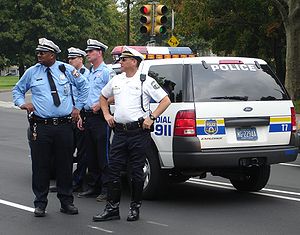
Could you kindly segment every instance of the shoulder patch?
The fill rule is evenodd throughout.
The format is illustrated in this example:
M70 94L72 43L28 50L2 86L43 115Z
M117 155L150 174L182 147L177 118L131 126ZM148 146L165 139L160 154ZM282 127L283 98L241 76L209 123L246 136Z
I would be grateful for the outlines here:
M151 84L151 86L155 89L159 89L160 87L156 81L152 81Z
M72 72L72 75L77 78L80 76L80 75L76 69L75 68Z

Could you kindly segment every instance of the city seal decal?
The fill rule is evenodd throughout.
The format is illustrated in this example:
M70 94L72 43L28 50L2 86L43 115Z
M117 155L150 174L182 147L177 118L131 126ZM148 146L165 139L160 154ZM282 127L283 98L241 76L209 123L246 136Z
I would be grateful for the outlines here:
M209 119L211 120L206 120L205 123L204 132L209 135L212 135L218 132L218 129L217 120L215 120Z

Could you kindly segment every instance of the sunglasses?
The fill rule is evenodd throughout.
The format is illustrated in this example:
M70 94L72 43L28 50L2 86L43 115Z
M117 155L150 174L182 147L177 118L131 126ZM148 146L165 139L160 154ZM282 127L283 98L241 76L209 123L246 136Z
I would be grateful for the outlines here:
M42 56L47 54L48 53L50 52L44 51L38 51L37 50L36 55L41 55Z
M130 59L131 58L125 57L124 58L120 58L120 61L124 62Z

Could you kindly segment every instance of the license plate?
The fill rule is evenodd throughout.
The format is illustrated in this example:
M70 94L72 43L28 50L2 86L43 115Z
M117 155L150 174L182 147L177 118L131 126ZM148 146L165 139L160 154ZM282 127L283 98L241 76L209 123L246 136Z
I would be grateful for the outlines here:
M251 127L249 128L236 128L236 136L238 141L242 141L245 140L250 141L254 141L258 139L256 129L255 127Z

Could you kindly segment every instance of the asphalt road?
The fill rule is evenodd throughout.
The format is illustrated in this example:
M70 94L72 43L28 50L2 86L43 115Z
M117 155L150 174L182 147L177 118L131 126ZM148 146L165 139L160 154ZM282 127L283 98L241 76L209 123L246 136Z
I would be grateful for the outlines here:
M153 201L144 201L141 210L141 220L131 223L126 221L129 201L129 194L126 185L122 195L121 208L121 220L106 222L92 222L92 216L101 211L106 203L96 202L94 198L84 199L75 197L75 204L79 209L79 214L72 216L59 213L60 204L54 193L50 193L48 197L49 201L47 209L47 216L43 218L37 218L33 216L33 195L31 189L31 162L28 156L29 152L26 137L27 122L25 112L11 107L9 97L3 101L3 93L0 94L0 140L0 234L44 234L128 234L132 235L139 234L147 235L151 234L222 234L226 235L241 234L290 234L299 234L300 228L300 160L291 163L272 166L271 177L266 188L258 193L239 193L223 178L208 176L205 180L191 179L186 183L170 187L160 199Z

